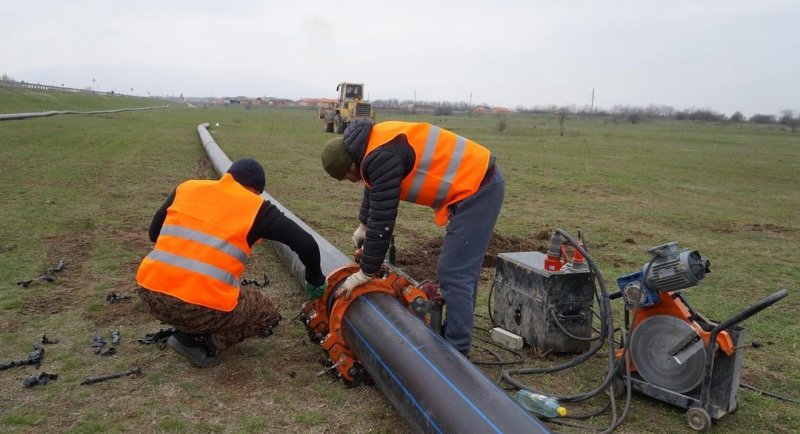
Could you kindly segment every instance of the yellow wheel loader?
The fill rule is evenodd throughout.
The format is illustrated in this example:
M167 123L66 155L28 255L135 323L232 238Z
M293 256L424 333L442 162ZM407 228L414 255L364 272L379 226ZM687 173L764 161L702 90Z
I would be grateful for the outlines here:
M319 118L322 122L323 130L325 132L343 133L347 125L355 120L367 118L374 122L376 114L372 106L369 102L364 101L364 85L359 83L352 83L342 82L337 85L338 97L338 101L324 104L319 107Z

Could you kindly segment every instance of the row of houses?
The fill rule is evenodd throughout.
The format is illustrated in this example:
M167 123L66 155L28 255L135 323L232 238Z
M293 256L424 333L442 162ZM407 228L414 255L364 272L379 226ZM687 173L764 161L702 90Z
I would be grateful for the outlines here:
M287 107L317 107L336 103L337 99L325 98L303 98L296 101L282 98L266 97L260 97L252 98L244 96L218 98L214 97L186 97L182 94L178 97L166 97L177 102L201 105L211 105L218 106L233 105ZM415 103L405 102L395 105L383 105L381 101L376 101L374 105L377 108L399 109L399 110L434 113L441 109L442 104L422 102ZM23 81L18 82L10 80L0 80L0 86L15 87L24 87L39 90L53 91L84 92L113 95L115 93L98 92L87 89L76 89L27 83ZM471 109L473 113L510 113L518 111L502 107L491 107L487 105L477 105ZM461 112L465 112L467 108L461 108ZM457 111L456 107L451 107Z
M214 105L239 105L262 106L290 106L297 105L293 100L269 97L262 97L252 98L241 96L236 97L214 98L208 103Z
M296 100L267 97L250 98L242 96L236 97L214 98L209 101L194 101L195 103L202 102L215 106L234 105L259 106L286 107L317 107L336 103L337 99L325 98L304 98ZM378 101L375 105L376 108L385 108L421 112L429 112L434 113L441 109L441 104L422 102L414 103L404 103L397 107L382 106ZM486 105L478 105L472 108L472 113L496 113L500 114L517 112L517 110L511 109L504 107L493 107Z

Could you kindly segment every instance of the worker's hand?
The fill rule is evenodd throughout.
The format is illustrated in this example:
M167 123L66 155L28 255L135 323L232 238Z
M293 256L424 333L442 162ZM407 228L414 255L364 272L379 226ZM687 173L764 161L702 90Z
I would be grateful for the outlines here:
M355 246L357 248L361 247L366 237L366 233L367 227L362 223L360 223L357 229L354 231L352 239Z
M325 282L319 286L315 286L309 282L305 282L304 288L310 299L315 300L323 295L327 287L327 282Z
M343 294L346 300L349 300L353 290L357 287L362 285L368 282L372 279L372 276L366 274L360 270L358 272L353 274L349 276L335 294L334 298L340 298Z

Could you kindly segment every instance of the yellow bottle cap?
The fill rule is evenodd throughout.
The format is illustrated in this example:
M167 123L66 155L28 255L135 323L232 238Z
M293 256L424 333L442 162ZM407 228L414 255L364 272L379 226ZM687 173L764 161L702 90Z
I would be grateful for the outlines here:
M559 417L564 417L567 413L567 411L565 407L561 406L557 408L557 413Z

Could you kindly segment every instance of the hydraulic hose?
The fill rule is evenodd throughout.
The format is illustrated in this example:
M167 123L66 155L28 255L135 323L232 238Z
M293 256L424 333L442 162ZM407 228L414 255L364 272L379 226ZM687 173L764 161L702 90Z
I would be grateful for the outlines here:
M343 336L365 370L412 429L417 432L463 432L528 433L551 432L544 424L521 407L477 368L416 317L396 299L387 294L374 292L365 294L353 300L343 315L342 326ZM328 276L333 271L351 263L350 259L265 192L263 195L314 237L320 248L323 272ZM217 172L224 173L232 163L207 132L208 123L197 127L200 137ZM274 243L279 254L297 280L302 283L304 268L295 254L287 247L279 243Z

